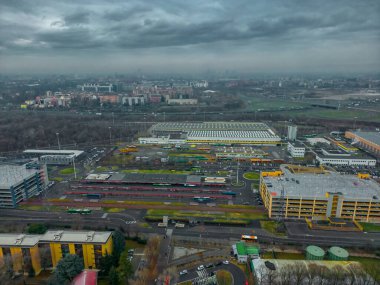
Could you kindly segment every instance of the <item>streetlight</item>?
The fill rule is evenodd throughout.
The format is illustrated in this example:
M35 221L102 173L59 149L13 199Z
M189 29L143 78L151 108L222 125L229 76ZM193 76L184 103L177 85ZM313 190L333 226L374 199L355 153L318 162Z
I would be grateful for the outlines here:
M354 117L354 123L353 128L355 131L356 125L356 119L359 117Z
M75 156L73 156L73 162L74 174L74 178L77 179L77 176L75 164Z
M107 127L109 128L109 134L110 146L111 144L111 127Z
M56 133L58 145L58 149L61 150L61 148L59 138L59 133L58 132Z

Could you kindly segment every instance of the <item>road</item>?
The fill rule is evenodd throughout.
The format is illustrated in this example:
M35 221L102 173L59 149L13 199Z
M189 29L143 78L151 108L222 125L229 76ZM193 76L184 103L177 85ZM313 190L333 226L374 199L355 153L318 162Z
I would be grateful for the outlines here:
M277 237L259 228L226 227L222 226L210 226L188 227L181 229L173 229L173 236L180 236L197 238L201 235L203 239L228 240L228 239L239 240L242 234L249 234L254 232L258 237L261 242L280 244L296 244L308 245L312 244L324 246L338 245L339 246L364 246L373 248L380 247L380 233L357 233L318 231L311 231L304 228L304 223L300 222L295 223L301 227L299 231L291 231L288 237ZM63 212L50 212L28 211L13 209L0 209L1 223L6 223L10 221L22 224L44 222L67 224L73 224L80 221L87 225L100 228L106 227L115 229L122 228L126 231L137 231L146 235L153 234L165 234L165 229L154 227L154 224L152 228L141 227L137 224L129 224L130 221L143 222L141 211L131 210L126 213L109 213L104 219L102 217L104 213L100 211L95 211L89 215L80 215L70 214Z
M236 285L242 285L245 283L246 279L244 272L237 266L231 263L227 265L225 264L214 266L211 268L205 268L205 269L201 271L197 271L196 268L187 269L188 273L179 277L178 283L179 282L189 281L206 274L205 273L206 271L208 275L212 272L215 272L219 270L226 270L230 272L232 274L234 282L233 284Z

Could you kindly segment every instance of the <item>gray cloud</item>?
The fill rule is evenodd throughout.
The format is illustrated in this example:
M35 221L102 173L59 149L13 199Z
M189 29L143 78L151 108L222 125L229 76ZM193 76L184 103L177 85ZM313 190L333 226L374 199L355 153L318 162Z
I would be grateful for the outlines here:
M124 1L120 0L106 1L87 0L79 1L70 0L64 1L24 0L12 1L0 0L0 60L11 65L10 60L15 54L44 59L45 55L54 56L70 55L72 59L83 57L83 53L89 56L112 56L112 54L128 58L132 55L146 53L157 58L158 63L160 57L186 57L190 61L213 55L229 56L239 62L246 55L246 62L255 60L253 54L261 54L269 57L288 49L295 54L304 54L305 58L310 58L315 53L336 55L337 65L342 64L342 54L352 54L352 61L364 68L366 60L359 62L352 53L357 52L359 45L367 55L379 65L380 56L376 49L380 50L380 2L375 0L338 0L308 1L294 0L290 1L274 0L247 1L201 0L188 1L164 0L150 1L146 0Z

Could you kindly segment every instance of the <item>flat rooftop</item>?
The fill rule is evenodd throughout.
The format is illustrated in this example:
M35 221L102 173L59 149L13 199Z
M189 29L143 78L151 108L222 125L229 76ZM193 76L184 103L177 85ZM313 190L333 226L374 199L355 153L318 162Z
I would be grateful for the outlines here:
M39 172L39 170L33 169L26 169L25 163L24 165L19 165L7 164L1 165L0 163L0 189L7 189L12 186L21 182L25 179L28 179L33 176L37 173Z
M376 144L380 146L380 132L373 132L357 131L353 131L352 133L359 137L360 137L366 140Z
M325 195L328 192L340 192L344 195L346 199L363 200L374 199L375 196L380 202L380 185L372 179L360 179L356 176L352 175L344 175L334 172L326 172L325 174L303 173L292 173L287 169L285 165L281 165L281 170L283 171L284 175L280 177L264 177L264 182L272 186L268 187L268 191L275 197L280 197L282 188L283 187L285 192L285 196L300 198L300 197L307 198L327 199Z
M28 149L23 152L23 153L27 154L46 155L73 155L76 157L77 157L84 153L84 151L78 150L50 150L32 149Z
M190 131L213 130L219 130L223 131L234 130L238 131L239 130L252 131L267 130L270 128L266 124L262 123L252 122L167 122L163 123L159 123L152 126L151 131L181 131L186 132Z
M33 235L15 234L1 233L0 236L0 247L32 247L34 246L38 243L40 235Z
M245 140L249 141L260 140L280 140L280 138L272 131L269 129L267 130L250 131L242 130L203 130L189 131L187 137L188 140L205 139L222 140L226 139L231 140Z
M106 232L86 231L56 231L48 231L38 239L42 242L58 242L71 243L69 242L76 243L106 243L111 236L113 232Z
M362 159L369 160L376 160L376 159L364 153L358 153L352 154L344 152L334 151L328 150L329 154L322 153L324 152L320 150L315 150L314 152L321 158L326 158L326 159L330 158L331 159L359 159L364 160Z

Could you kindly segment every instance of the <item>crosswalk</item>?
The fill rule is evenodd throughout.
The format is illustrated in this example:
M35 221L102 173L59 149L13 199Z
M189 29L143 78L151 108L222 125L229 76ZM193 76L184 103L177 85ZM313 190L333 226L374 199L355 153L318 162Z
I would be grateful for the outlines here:
M194 279L193 280L192 284L206 284L205 282L209 276L209 273L205 270L207 269L202 269L204 270L196 271L198 275L199 276Z

